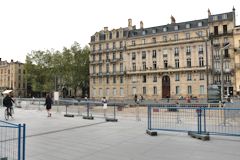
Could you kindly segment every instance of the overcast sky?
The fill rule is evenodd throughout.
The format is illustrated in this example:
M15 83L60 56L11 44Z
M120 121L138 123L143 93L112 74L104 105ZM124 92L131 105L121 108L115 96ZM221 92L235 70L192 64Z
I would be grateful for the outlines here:
M240 0L164 0L92 0L9 0L0 0L0 59L9 61L12 59L15 61L25 62L25 55L33 50L44 50L49 49L62 50L64 46L69 48L76 40L83 47L89 43L91 35L107 26L110 30L114 28L125 27L128 25L128 19L131 18L134 26L135 24L138 29L140 21L143 21L145 27L150 27L164 25L170 22L170 16L173 15L177 22L182 22L205 18L207 18L207 10L210 9L212 14L217 14L227 12L231 12L234 5L236 12L237 25L240 25Z

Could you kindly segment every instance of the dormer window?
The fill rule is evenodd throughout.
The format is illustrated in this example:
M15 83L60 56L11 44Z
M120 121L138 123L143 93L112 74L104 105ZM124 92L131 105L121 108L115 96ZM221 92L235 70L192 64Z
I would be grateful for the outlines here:
M146 30L142 31L142 35L146 35L146 31L144 31Z
M222 17L222 19L227 19L227 14L223 14Z
M178 26L174 26L174 29L175 31L178 30Z
M188 24L190 23L186 24L186 28L189 29L190 28L190 24Z
M198 27L202 27L202 22L198 22Z
M164 27L163 30L165 32L167 32L167 27Z
M156 29L153 29L152 32L154 35L156 33Z
M217 21L218 20L218 16L213 16L213 21Z

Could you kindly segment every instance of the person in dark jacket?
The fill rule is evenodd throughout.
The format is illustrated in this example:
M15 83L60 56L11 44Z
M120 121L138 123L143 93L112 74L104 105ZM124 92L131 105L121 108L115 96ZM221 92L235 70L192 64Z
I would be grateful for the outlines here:
M13 99L12 100L12 96L11 92L9 93L4 97L3 101L3 105L6 107L7 107L7 112L12 118L12 115L10 111L11 110L12 110L13 103L15 103Z
M50 111L52 107L52 100L49 94L48 93L45 100L45 104L48 115L48 117L51 117L51 112Z

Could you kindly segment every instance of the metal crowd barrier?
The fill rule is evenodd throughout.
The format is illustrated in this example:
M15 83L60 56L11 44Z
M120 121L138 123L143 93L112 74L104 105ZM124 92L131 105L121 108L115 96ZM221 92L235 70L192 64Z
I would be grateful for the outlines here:
M26 128L25 124L15 124L3 121L0 120L0 160L25 160L25 146L26 132Z
M230 104L224 104L223 106L219 104L168 104L148 105L148 130L156 130L171 131L186 132L193 131L199 134L219 135L234 136L240 136L240 106L233 103L230 107L225 107Z

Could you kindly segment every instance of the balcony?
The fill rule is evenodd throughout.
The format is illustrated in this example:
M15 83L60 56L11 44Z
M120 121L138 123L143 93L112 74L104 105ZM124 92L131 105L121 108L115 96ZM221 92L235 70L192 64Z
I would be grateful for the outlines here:
M193 66L189 68L190 67L183 67L175 68L171 66L166 67L168 68L158 68L154 69L150 67L148 68L147 66L146 70L142 69L142 68L134 70L130 69L126 71L126 74L140 74L155 73L161 73L178 72L193 71L193 72L196 71L204 71L206 70L206 66L201 67L197 66Z
M211 33L210 34L210 39L213 38L224 36L232 36L233 35L233 31L229 30L228 31L224 31L220 32L219 31L214 33L215 32Z

